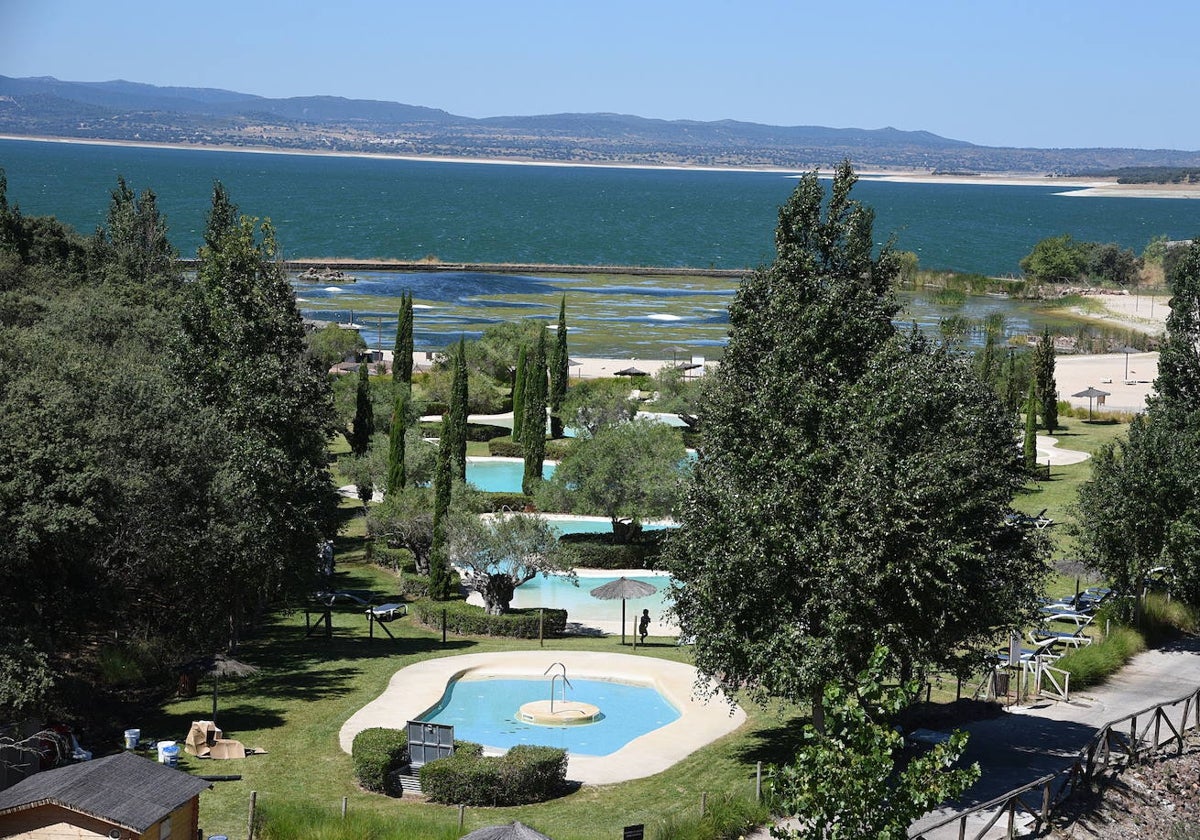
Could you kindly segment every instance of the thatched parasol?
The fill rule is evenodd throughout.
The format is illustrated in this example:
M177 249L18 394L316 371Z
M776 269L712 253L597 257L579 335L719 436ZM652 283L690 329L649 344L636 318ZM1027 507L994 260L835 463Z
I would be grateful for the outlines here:
M235 659L224 654L216 654L191 662L186 668L202 675L211 675L213 679L213 704L212 719L215 725L217 718L218 690L220 677L242 677L258 673L258 668Z
M631 580L623 576L615 580L590 590L590 594L594 597L607 600L622 599L622 617L621 621L622 635L622 645L625 645L625 621L626 617L625 604L626 599L634 599L643 598L654 594L658 589L652 585L641 581Z
M1128 383L1129 375L1128 365L1129 361L1129 354L1141 352L1139 349L1127 344L1119 351L1125 355L1125 371L1124 380Z
M510 824L489 826L477 829L464 836L461 840L551 840L553 839L517 821Z
M614 373L615 376L644 377L649 375L648 373L632 366L621 370Z
M1089 398L1089 412L1088 419L1092 420L1092 401L1097 398L1109 396L1111 392L1106 392L1090 386L1085 390L1071 395L1077 398Z

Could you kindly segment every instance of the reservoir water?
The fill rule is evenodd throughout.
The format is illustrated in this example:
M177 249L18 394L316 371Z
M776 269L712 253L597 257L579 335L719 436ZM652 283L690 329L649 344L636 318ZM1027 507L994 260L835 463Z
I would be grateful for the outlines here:
M9 199L30 214L53 214L87 234L103 222L116 177L122 174L135 190L154 189L170 224L173 241L184 255L192 255L199 243L214 180L221 180L245 214L273 219L287 258L331 257L420 259L432 254L445 261L743 268L771 261L777 209L794 187L795 178L783 173L627 169L573 166L494 165L389 159L131 147L0 140L0 164L7 172ZM876 209L876 234L920 255L921 266L1000 275L1018 272L1018 260L1041 238L1066 233L1085 241L1114 242L1139 252L1156 234L1179 240L1200 234L1200 201L1141 198L1071 197L1059 187L890 183L864 180L854 189L857 198Z

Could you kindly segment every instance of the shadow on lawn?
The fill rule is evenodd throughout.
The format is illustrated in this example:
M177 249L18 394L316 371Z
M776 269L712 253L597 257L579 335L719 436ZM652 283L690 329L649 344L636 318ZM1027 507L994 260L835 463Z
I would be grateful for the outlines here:
M747 736L745 744L733 754L740 763L752 765L760 760L765 765L791 763L803 742L803 725L808 722L808 716L796 716L789 721L773 727L761 729Z

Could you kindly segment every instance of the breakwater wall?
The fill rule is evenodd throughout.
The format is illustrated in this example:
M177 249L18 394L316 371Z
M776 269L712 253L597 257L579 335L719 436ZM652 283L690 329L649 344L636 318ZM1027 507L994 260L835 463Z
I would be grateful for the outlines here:
M661 276L678 277L685 276L741 278L751 273L752 269L731 269L610 265L568 265L521 263L468 263L384 260L322 259L287 260L283 262L285 270L300 272L310 269L337 271L450 272L469 272L507 274L530 274L535 275L558 274L590 275L603 274L634 276ZM195 268L198 260L189 258L178 261L186 268Z

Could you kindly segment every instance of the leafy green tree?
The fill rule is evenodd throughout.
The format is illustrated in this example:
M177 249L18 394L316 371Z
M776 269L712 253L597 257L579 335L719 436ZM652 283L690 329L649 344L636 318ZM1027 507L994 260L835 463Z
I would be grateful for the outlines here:
M1079 519L1075 534L1083 559L1106 578L1120 595L1140 596L1146 576L1154 567L1167 567L1173 572L1175 595L1192 604L1200 604L1200 557L1195 546L1200 545L1200 478L1195 467L1200 461L1200 245L1195 243L1181 250L1168 278L1172 292L1165 339L1160 348L1159 372L1146 414L1133 419L1125 440L1108 445L1091 459L1092 478L1080 488L1078 499ZM1118 600L1126 609L1137 605L1139 598Z
M177 285L182 279L177 266L178 254L168 239L166 222L159 212L154 192L147 189L138 198L122 177L118 177L117 187L111 193L106 227L103 232L105 244L111 248L118 267L128 279Z
M1019 264L1022 271L1035 280L1042 282L1070 282L1079 279L1086 266L1086 249L1081 248L1068 233L1059 236L1046 238L1038 242L1030 253L1021 259Z
M615 542L624 543L639 532L643 519L670 516L679 500L686 473L684 448L677 430L656 421L639 418L624 423L602 427L596 434L577 438L559 464L552 478L538 490L539 506L548 509L565 509L575 513L609 516Z
M943 802L957 799L981 776L978 763L962 769L953 767L965 749L967 734L960 731L920 755L903 762L904 736L891 725L896 716L918 696L919 683L911 681L902 686L888 686L888 650L880 647L850 687L830 682L825 692L828 711L824 733L810 724L804 731L804 742L793 764L771 769L767 780L776 808L799 823L797 828L772 830L773 836L807 840L904 840L913 821Z
M1130 249L1123 249L1115 243L1091 243L1087 252L1087 263L1085 269L1089 276L1110 284L1121 286L1132 286L1136 284L1143 265L1142 260Z
M549 360L550 385L549 390L549 403L551 430L551 437L557 439L563 437L564 429L562 411L569 384L569 370L568 335L565 310L565 294L560 301L560 307L556 333Z
M366 344L360 333L356 330L344 329L336 323L330 323L324 327L306 334L308 352L322 370L327 370L360 350L366 350Z
M1053 339L1047 326L1034 350L1032 363L1037 400L1043 425L1051 435L1058 427L1057 407L1058 397L1055 376L1056 356Z
M214 518L227 525L215 537L210 584L226 594L218 606L227 618L230 644L236 644L243 623L252 619L271 598L287 594L302 595L311 585L314 546L333 530L336 505L326 465L326 440L332 429L332 408L327 377L306 354L303 325L284 271L271 225L244 218L233 224L217 216L226 210L216 204L206 229L206 245L200 249L196 280L190 285L182 316L182 337L177 356L178 372L194 397L194 405L213 409L228 433L228 456L219 493L211 501Z
M386 491L389 494L395 493L404 488L406 483L405 464L405 442L410 395L407 388L402 387L397 389L389 434L389 464Z
M1032 475L1037 465L1036 434L1036 418L1039 405L1036 393L1036 384L1031 381L1025 407L1025 423L1022 449L1024 465L1027 471Z
M521 441L523 435L525 378L528 361L526 348L522 345L518 352L512 390L513 426L512 437L514 441Z
M527 359L525 383L523 398L522 440L524 453L524 471L522 487L524 493L531 494L541 481L546 445L546 422L548 389L546 363L546 339L544 329L539 334L532 353Z
M683 634L695 637L695 665L731 692L744 688L752 698L811 702L820 729L826 683L851 680L867 666L877 645L888 645L891 671L903 676L948 663L966 649L982 656L994 645L996 629L1012 627L1034 611L1044 571L1043 548L1023 530L1003 526L1011 499L1025 481L1012 423L991 391L970 371L969 362L913 333L900 335L893 326L895 264L888 246L874 255L873 212L849 197L856 176L847 162L838 168L827 202L815 172L804 176L779 214L776 261L745 279L730 308L730 334L724 361L705 388L700 414L705 434L677 531L668 544L666 564L678 583L671 590Z
M482 595L487 612L498 615L507 612L516 587L541 574L563 574L571 576L571 570L559 557L557 534L541 516L514 513L494 517L486 521L471 515L455 517L449 541L449 555L456 566L463 570L464 581Z
M368 363L364 362L359 365L357 376L356 401L355 413L351 425L351 429L348 439L352 452L359 457L367 453L375 427Z

